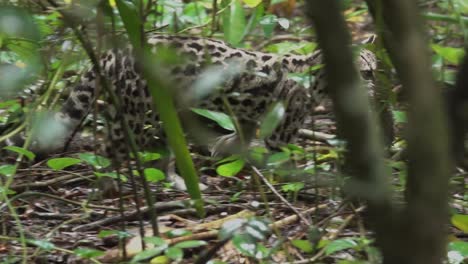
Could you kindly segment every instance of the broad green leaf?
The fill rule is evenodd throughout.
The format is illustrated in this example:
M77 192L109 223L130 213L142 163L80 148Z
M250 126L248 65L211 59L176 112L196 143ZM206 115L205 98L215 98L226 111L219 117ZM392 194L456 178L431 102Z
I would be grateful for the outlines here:
M141 20L138 14L137 8L135 6L132 2L123 0L115 0L117 8L121 17L124 22L125 28L129 36L130 40L134 47L141 47L142 43L141 42L142 38L141 37L141 28L142 30Z
M283 41L285 42L275 43L270 45L265 48L265 50L282 55L288 54L293 52L297 52L304 55L306 54L310 54L316 49L317 45L316 43L312 42L295 42Z
M448 245L448 252L447 254L449 259L449 263L454 264L463 263L467 263L462 261L466 260L468 257L468 242L464 241L453 241L455 242L450 242Z
M116 235L119 239L123 238L127 238L133 236L130 233L117 230L102 230L98 233L98 237L101 238L105 238L107 237Z
M144 241L155 246L160 247L167 247L168 245L166 241L162 238L160 237L154 236L152 237L146 237L145 236Z
M343 238L345 239L340 239L332 241L328 244L325 247L325 253L326 255L330 255L336 252L347 249L356 247L357 246L358 246L357 242L354 239L350 238Z
M86 258L87 259L92 258L96 258L104 255L105 253L104 251L88 248L78 248L73 251L76 255L82 258Z
M128 181L127 177L123 174L122 173L118 174L115 172L102 172L104 173L98 172L94 172L94 175L99 178L104 177L109 177L115 179L119 179L119 176L122 182L126 182Z
M435 44L430 45L434 51L435 52L443 57L444 59L453 64L458 65L461 61L464 56L464 52L463 48L458 48L443 46Z
M247 6L251 8L255 7L261 3L263 1L261 0L243 0L243 1Z
M229 43L236 46L241 42L244 35L244 30L246 27L246 19L243 6L242 8L241 0L232 0L231 5L230 3L229 9L224 12L223 21L224 39Z
M54 244L48 241L42 240L28 240L27 242L32 244L46 251L50 251L56 248Z
M96 169L101 169L109 167L111 163L110 160L104 157L90 153L81 153L78 155L79 159L80 159L91 165Z
M165 253L166 256L174 260L178 261L182 260L184 254L181 248L175 247L171 247L167 249Z
M314 248L310 241L306 240L298 240L296 239L291 241L292 245L293 245L301 250L306 253L312 253Z
M230 131L235 131L235 127L231 117L223 113L219 112L212 111L204 109L194 108L190 109L197 114L205 117L209 119L214 121L223 128Z
M144 261L150 258L160 255L164 250L163 248L159 247L154 247L156 248L147 249L135 255L132 259L132 263L137 263L141 261Z
M161 154L152 152L139 152L138 155L141 162L144 163L151 161L157 160L161 158Z
M267 165L270 166L278 166L290 160L290 153L284 152L277 152L268 157L267 161Z
M276 27L278 19L277 18L275 15L266 15L259 21L260 25L262 25L265 36L266 37L271 37L273 33L275 27Z
M152 182L158 182L165 179L165 174L161 170L154 168L148 168L144 169L145 178L149 181Z
M454 226L466 233L468 233L468 215L456 214L455 214L451 217L451 221Z
M164 256L159 256L152 258L150 262L148 263L153 264L170 264L171 262L171 261L168 257L163 255Z
M406 123L407 121L407 119L406 112L402 111L398 111L394 110L396 111L392 111L393 117L396 123Z
M279 18L278 21L277 21L280 26L284 29L288 29L290 25L290 23L288 19L284 18Z
M246 234L238 234L233 237L232 242L233 244L236 248L238 250L243 254L250 257L255 257L257 250L257 244L255 240L250 236Z
M47 161L47 166L54 170L61 170L70 166L78 164L82 162L82 159L63 157L65 158L54 158Z
M16 165L10 164L3 164L5 165L0 165L0 174L5 176L8 177L9 177L15 174L17 169Z
M30 151L25 149L21 147L15 146L7 146L3 148L3 149L11 151L19 154L22 155L26 156L29 160L33 161L36 155Z
M285 114L285 108L283 103L279 102L280 103L276 103L273 107L267 114L263 120L260 127L259 138L263 139L271 135L283 119L283 118Z
M304 183L300 182L296 182L294 183L289 183L282 186L281 188L283 192L297 192L304 188Z
M183 248L196 248L198 247L207 245L207 242L200 240L192 240L188 241L184 241L176 244L174 247Z
M192 232L188 230L179 228L177 229L171 230L166 233L165 234L170 238L185 236L192 234Z
M243 226L247 223L247 220L242 218L237 218L225 222L222 226L222 227L218 235L220 240L230 239L234 234L238 233Z
M245 164L245 161L242 159L237 159L235 160L221 165L216 168L216 171L219 175L227 177L231 177L235 175L242 170Z

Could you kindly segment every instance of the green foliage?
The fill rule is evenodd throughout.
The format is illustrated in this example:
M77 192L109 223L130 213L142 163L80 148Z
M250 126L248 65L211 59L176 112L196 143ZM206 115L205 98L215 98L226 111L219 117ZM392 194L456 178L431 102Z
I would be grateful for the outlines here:
M35 154L30 151L27 150L23 148L15 146L7 146L3 148L3 149L18 153L19 154L25 156L31 161L33 161L35 157Z
M198 114L216 122L218 125L227 130L234 131L235 131L235 127L232 118L225 114L224 113L212 111L204 109L196 108L192 108L191 110L197 114Z
M238 251L244 255L260 260L267 258L273 251L273 249L265 247L261 242L267 238L270 232L270 228L268 226L268 222L264 220L255 218L249 219L234 219L224 223L219 233L219 239L224 240L231 239L233 244Z
M139 253L132 258L132 263L136 263L150 259L151 259L151 263L169 263L164 261L171 259L175 261L180 261L184 256L184 249L188 249L201 247L207 245L206 241L198 240L190 240L177 243L175 245L169 246L165 240L160 237L145 237L144 240L145 242L155 247L149 248ZM158 256L164 253L164 257Z
M62 158L57 158L49 159L47 162L47 164L51 169L56 170L61 170L70 166L78 164L82 162L82 160L74 158L71 158L66 157Z
M78 248L74 250L73 249L74 254L82 258L89 259L96 258L104 255L105 253L104 251L88 248Z
M455 214L451 217L451 221L454 226L466 233L468 233L468 215L456 214Z
M219 175L227 177L231 177L234 176L241 171L244 167L245 163L244 159L238 156L231 156L217 163L222 165L217 166L216 171Z
M98 170L103 169L109 167L111 163L110 160L104 157L90 153L80 153L78 156L80 160L81 160L87 163L92 166L96 169Z

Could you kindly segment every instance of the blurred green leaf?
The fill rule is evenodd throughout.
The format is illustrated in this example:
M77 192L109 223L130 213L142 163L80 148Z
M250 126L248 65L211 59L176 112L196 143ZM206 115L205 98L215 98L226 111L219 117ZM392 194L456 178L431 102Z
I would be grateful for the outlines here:
M32 244L42 249L42 250L49 251L53 250L57 247L54 244L48 241L44 240L28 240L27 242Z
M451 217L451 221L454 226L466 233L468 233L468 215L456 214L455 214Z
M245 162L243 159L239 158L232 161L221 165L216 168L216 171L219 175L227 177L231 177L235 175L240 172L243 168L245 164Z
M443 46L435 44L432 44L431 46L434 52L435 52L440 55L446 60L451 63L457 65L459 64L464 56L465 53L463 48L458 48Z
M15 174L16 172L17 166L13 164L3 164L5 165L0 165L0 175L5 175L3 176L9 177Z
M165 179L165 174L161 170L154 168L148 168L144 169L145 178L150 182L158 182Z
M79 159L80 159L93 166L93 167L97 169L101 169L109 167L111 163L110 160L104 157L90 153L79 153L78 155Z
M88 259L92 258L96 258L104 255L105 253L104 251L88 248L79 248L72 251L78 256L82 258Z
M219 112L212 111L204 109L195 108L191 108L191 110L197 114L205 117L216 122L219 125L226 130L235 131L235 127L231 117L223 113Z
M327 256L339 251L340 251L358 246L357 242L354 239L350 238L346 238L342 239L339 239L332 241L325 246L325 253Z
M26 156L30 161L34 160L34 159L36 155L30 151L25 149L21 147L15 146L7 146L3 148L3 149L11 151L19 154L22 155Z
M131 2L123 0L115 0L117 8L124 23L125 28L129 36L131 42L134 47L142 47L143 42L141 44L142 38L141 33L142 26L140 17L138 15L137 7Z
M468 242L464 241L453 241L455 242L450 242L448 245L448 252L447 254L449 261L450 264L458 264L465 263L466 259L468 259Z
M304 252L307 253L312 253L314 248L312 244L307 240L298 240L296 239L291 241L292 245L298 248Z
M190 241L185 241L175 244L174 247L183 248L195 248L207 245L207 243L206 241L198 240L188 240Z
M66 157L62 158L57 158L49 159L47 162L48 167L49 167L54 170L61 170L70 166L78 164L82 162L82 160L75 158L71 158Z
M259 138L263 139L273 134L274 131L281 122L282 121L285 114L285 108L283 103L281 102L277 102L266 115L261 123L260 127Z
M261 2L262 4L262 0L243 0L243 1L248 7L252 8L258 6Z
M278 166L290 160L290 153L284 152L277 152L268 157L267 161L267 165L270 166Z
M232 45L237 46L241 42L244 35L244 31L246 27L246 19L243 6L242 8L241 0L232 0L232 1L228 9L224 12L223 19L223 23L224 37L226 41Z
M166 256L176 261L178 261L182 260L184 254L183 253L182 249L177 247L171 247L167 249L165 253Z

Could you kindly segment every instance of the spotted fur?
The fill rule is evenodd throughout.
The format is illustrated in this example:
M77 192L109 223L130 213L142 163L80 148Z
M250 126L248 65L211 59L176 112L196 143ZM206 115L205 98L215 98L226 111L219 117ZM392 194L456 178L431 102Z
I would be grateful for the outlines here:
M281 101L286 105L284 118L272 135L265 140L268 146L275 147L296 141L298 129L303 125L305 117L312 109L313 105L321 101L326 93L326 84L323 78L324 72L320 71L316 76L316 81L308 88L288 78L288 73L301 73L321 63L320 51L307 56L290 54L283 56L267 53L250 51L231 47L222 41L203 38L166 35L153 35L147 39L152 51L157 55L162 49L169 48L174 51L178 60L172 63L163 63L164 67L159 67L163 76L167 76L168 83L184 97L189 97L188 107L196 107L225 112L224 97L241 125L255 129L262 117L273 103ZM122 96L122 112L135 136L136 142L142 150L164 141L164 135L158 113L153 110L151 97L148 90L146 81L142 78L131 52L131 47L125 50L109 51L102 55L100 63L104 76L114 91ZM71 129L77 126L80 120L88 113L95 96L96 77L94 70L89 70L82 78L80 83L74 89L64 105L57 118ZM123 153L127 151L117 109L109 102L108 111L110 121L106 153ZM210 73L214 75L220 74L224 77L218 88L203 96L194 96L194 86ZM373 72L376 67L376 59L372 53L364 50L359 57L358 64L364 76L373 76ZM188 102L177 102L179 107Z

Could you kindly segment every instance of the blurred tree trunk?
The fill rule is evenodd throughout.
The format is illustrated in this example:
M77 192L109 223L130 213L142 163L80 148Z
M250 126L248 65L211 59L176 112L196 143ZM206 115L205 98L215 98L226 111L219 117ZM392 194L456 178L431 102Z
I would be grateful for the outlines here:
M371 114L367 92L363 89L360 76L353 61L350 38L338 1L309 0L307 4L307 14L315 24L318 37L318 41L324 55L328 86L329 92L331 96L340 133L348 143L348 150L346 156L346 162L352 177L346 188L351 196L363 199L368 205L370 219L376 233L377 243L382 247L385 256L386 248L391 248L393 239L393 230L398 229L392 220L395 214L391 202L388 180L391 173L387 173L383 160L383 153L380 135L378 135L375 119Z
M441 91L436 86L432 76L431 64L429 50L424 32L424 25L419 13L416 1L400 0L387 0L381 1L367 0L378 26L380 25L386 47L393 62L409 100L410 106L408 114L408 176L406 190L406 199L407 205L402 219L403 225L402 234L407 236L400 244L405 262L399 263L440 263L446 255L445 244L445 226L447 222L448 210L447 205L450 164L447 128L441 101Z
M433 80L428 50L423 32L423 25L418 13L416 2L405 0L390 0L379 2L367 0L378 24L382 26L385 45L407 92L411 106L408 115L408 150L409 156L406 205L403 211L399 212L392 208L385 182L384 166L380 157L381 152L373 125L363 106L364 93L359 91L359 77L352 63L349 48L349 39L338 1L309 0L307 10L309 15L316 24L318 39L324 53L330 91L335 108L338 124L343 136L348 142L348 155L347 161L352 169L353 177L352 193L364 198L369 205L370 219L376 232L377 245L381 248L385 263L440 263L445 256L445 225L447 221L447 200L449 167L448 139L441 104L440 96ZM355 101L350 105L349 100Z
M467 169L468 165L464 160L466 151L464 145L466 132L468 131L468 49L458 73L455 88L448 91L447 99L448 115L451 132L451 149L458 164L460 164Z

